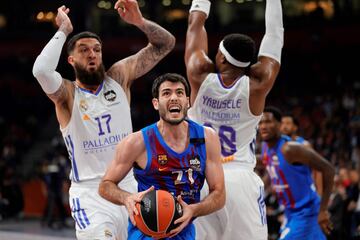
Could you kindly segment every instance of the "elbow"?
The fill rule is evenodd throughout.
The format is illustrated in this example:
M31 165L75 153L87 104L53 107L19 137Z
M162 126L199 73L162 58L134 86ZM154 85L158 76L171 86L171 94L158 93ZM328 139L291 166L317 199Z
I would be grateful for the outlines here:
M106 199L106 182L102 181L101 181L98 188L98 193L101 197Z
M220 202L219 206L220 204L220 208L219 209L223 208L225 206L226 200L226 193L225 189L224 189L221 196Z
M41 78L45 76L46 75L46 71L41 67L39 65L36 61L33 67L32 72L32 73L34 77L38 79L39 78Z
M176 43L176 39L171 33L167 42L166 47L167 52L171 52L174 48Z
M32 73L35 78L40 79L44 79L48 78L49 75L51 75L51 70L47 68L40 62L43 62L44 61L38 58L40 57L38 57L35 62L33 66Z
M225 206L226 200L226 193L225 188L220 192L219 193L219 194L216 199L217 205L215 211L217 211L221 209Z

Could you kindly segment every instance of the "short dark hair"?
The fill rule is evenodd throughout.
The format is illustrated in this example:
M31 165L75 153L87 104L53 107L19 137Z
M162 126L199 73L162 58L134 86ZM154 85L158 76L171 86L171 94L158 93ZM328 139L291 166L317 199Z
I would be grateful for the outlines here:
M296 119L292 113L286 113L281 116L283 117L287 117L291 118L295 126L296 125L298 128L299 126L299 122L297 118Z
M86 38L93 38L97 39L100 43L102 46L102 42L99 36L93 32L85 31L77 34L70 38L70 39L67 44L67 53L69 54L74 50L76 43L79 39Z
M225 48L229 53L232 57L239 61L244 62L253 62L255 56L256 48L254 40L250 37L246 35L237 33L233 33L235 34L230 34L225 36L223 40L223 44Z
M187 81L184 77L179 74L173 73L166 73L156 78L153 83L152 88L152 94L153 98L158 98L159 96L159 88L162 83L166 81L174 82L180 82L184 85L185 89L186 96L189 96L190 94L190 89L189 85Z
M279 108L272 106L268 106L267 108L266 106L263 112L266 113L264 112L272 113L273 117L279 122L281 122L282 114L281 110Z

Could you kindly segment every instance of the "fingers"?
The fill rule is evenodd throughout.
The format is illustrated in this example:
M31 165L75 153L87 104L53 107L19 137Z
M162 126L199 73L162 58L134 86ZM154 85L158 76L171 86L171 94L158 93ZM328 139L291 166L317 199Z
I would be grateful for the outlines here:
M333 225L332 222L328 221L322 221L324 222L320 223L320 225L325 234L329 235L333 229Z
M122 9L122 11L125 11L125 7L124 3L127 1L124 0L119 0L115 3L114 8L115 9L119 11L119 9Z
M64 5L62 5L62 6L58 8L58 12L65 12L63 13L68 14L70 10L69 8L68 8Z
M129 217L131 222L135 227L136 225L136 221L135 223L134 215L129 213Z
M135 227L136 225L136 223L134 218L134 214L137 215L139 215L139 213L135 205L136 203L133 201L128 201L126 204L126 208L127 208L130 220Z
M188 223L184 222L181 224L176 228L170 231L170 235L169 237L171 238L178 234L179 233L184 229L187 224Z

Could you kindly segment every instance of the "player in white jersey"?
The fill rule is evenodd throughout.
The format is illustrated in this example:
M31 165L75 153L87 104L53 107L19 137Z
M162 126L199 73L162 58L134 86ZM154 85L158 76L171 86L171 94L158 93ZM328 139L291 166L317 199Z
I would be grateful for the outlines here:
M257 62L253 62L255 55L255 42L249 37L242 34L228 34L220 43L214 64L208 57L208 47L207 34L204 26L210 10L210 0L193 0L190 10L186 40L185 61L189 81L192 89L191 102L192 106L189 111L189 118L214 128L218 133L221 141L227 198L225 208L213 214L197 220L196 225L198 233L198 239L222 239L226 240L239 239L263 240L267 239L267 229L264 196L264 184L254 171L256 162L255 151L255 145L256 129L265 105L266 97L273 85L280 69L280 61L283 42L283 32L282 9L280 0L267 0L265 14L266 32L261 44Z
M115 8L122 19L126 22L136 26L145 33L149 41L148 45L134 55L114 63L106 73L102 61L102 42L96 34L89 32L82 32L72 37L68 43L68 62L74 67L76 79L74 82L62 78L56 70L62 49L68 35L74 30L68 15L69 9L64 6L59 7L56 22L59 28L54 37L50 40L36 60L33 67L33 73L48 96L55 104L56 114L69 154L72 166L70 177L72 182L70 189L70 205L76 228L76 235L78 239L126 239L127 235L128 216L125 208L107 201L98 195L98 186L108 164L113 158L116 144L133 131L130 113L130 87L133 81L146 73L171 51L175 43L175 38L167 31L158 25L143 18L136 0L117 0ZM131 172L121 186L130 191L137 191L137 185Z

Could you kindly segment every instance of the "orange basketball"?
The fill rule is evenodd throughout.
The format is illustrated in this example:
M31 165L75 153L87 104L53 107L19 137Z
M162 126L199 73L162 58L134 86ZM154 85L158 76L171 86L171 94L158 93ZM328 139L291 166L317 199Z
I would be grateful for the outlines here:
M134 215L135 219L136 225L141 232L148 236L155 238L161 238L168 237L171 230L178 226L174 224L175 220L182 216L182 207L173 196L168 192L164 190L155 190L147 193L144 197L141 202L136 204L136 207L139 212L139 215Z

